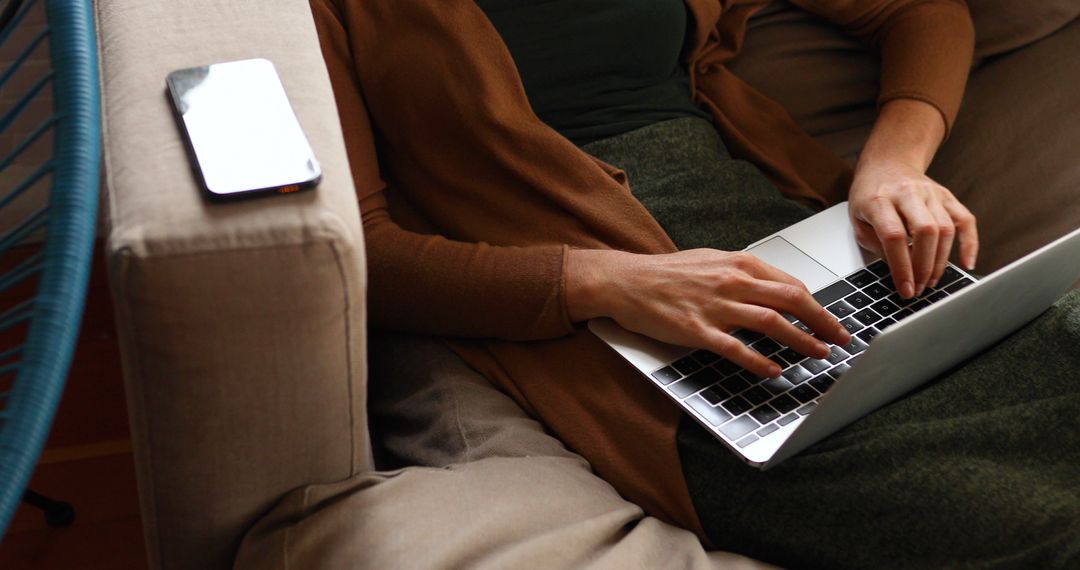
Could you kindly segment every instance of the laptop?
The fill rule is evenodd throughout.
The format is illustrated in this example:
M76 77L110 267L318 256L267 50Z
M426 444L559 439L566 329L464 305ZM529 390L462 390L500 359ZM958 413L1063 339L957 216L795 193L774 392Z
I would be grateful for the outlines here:
M827 359L808 358L761 334L747 330L733 331L734 337L781 365L783 373L777 378L761 378L708 351L669 345L627 330L610 319L593 319L588 327L719 440L750 465L766 470L859 418L901 396L993 344L1043 312L1080 280L1080 228L979 280L950 263L938 284L913 300L902 299L897 293L885 262L858 246L848 216L847 203L841 203L748 246L746 251L803 281L819 302L840 319L853 338L847 346L830 345L832 352ZM789 315L794 325L810 330Z

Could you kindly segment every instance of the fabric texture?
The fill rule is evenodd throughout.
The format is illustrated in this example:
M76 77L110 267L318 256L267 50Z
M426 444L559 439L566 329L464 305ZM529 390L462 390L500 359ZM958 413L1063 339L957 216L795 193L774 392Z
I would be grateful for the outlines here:
M380 445L383 470L390 463L428 466L368 473L338 483L307 486L288 495L246 536L236 561L236 570L283 568L659 568L761 570L772 567L731 553L707 552L694 534L647 516L592 473L584 459L572 453L437 339L376 333L370 346L372 376L383 379L371 392L372 433Z
M540 120L577 145L609 137L673 118L708 115L691 100L689 76L683 62L689 17L683 0L562 0L538 2L534 0L477 0L509 50L533 111Z
M752 469L686 415L679 429L679 453L691 495L713 545L784 566L836 568L934 567L1015 564L1031 567L1068 568L1080 562L1080 408L1080 385L1073 380L1080 361L1080 292L1075 292L1052 311L996 347L922 389L885 407L768 471ZM586 146L589 153L626 170L635 182L634 192L681 248L737 249L813 214L769 187L726 155L715 130L706 121L682 119L661 123Z
M505 45L473 0L438 2L314 0L313 6L342 119L368 241L373 323L398 329L452 336L504 339L454 344L474 368L501 386L629 498L652 514L691 529L698 525L684 482L676 471L675 430L679 414L660 395L635 379L636 372L588 333L568 321L562 287L566 247L616 248L643 253L674 252L675 246L626 186L625 175L582 152L535 117ZM851 167L796 126L781 107L742 83L722 66L739 51L746 21L762 3L692 0L687 4L695 20L687 65L695 100L707 108L735 157L751 160L787 195L819 204L840 199L847 190ZM937 106L950 126L960 100L971 55L971 22L962 2L913 0L890 2L800 2L801 6L820 13L881 52L884 65L881 100L912 96Z
M1074 291L1033 322L984 353L903 398L867 416L766 472L750 469L697 425L685 419L678 436L685 475L712 544L779 565L806 568L1077 568L1080 564L1080 383L1075 382L1080 359L1080 291Z
M335 104L308 8L305 2L285 2L270 9L260 1L121 2L95 1L101 69L106 182L102 202L107 257L126 386L145 540L150 568L205 569L230 567L242 534L285 492L312 481L337 480L372 468L366 422L365 287L364 242ZM268 57L274 62L300 122L322 166L323 180L315 191L230 204L210 204L204 199L164 92L166 75L175 69L252 57Z
M680 250L708 247L728 251L737 251L758 240L812 215L813 210L783 196L752 163L732 158L711 122L695 118L683 118L656 124L583 146L583 150L624 170L633 182L632 191L669 235Z

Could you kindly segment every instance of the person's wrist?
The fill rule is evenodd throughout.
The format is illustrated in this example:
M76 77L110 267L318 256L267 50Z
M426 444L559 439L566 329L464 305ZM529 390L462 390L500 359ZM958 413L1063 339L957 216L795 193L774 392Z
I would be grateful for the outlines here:
M911 99L895 99L882 106L870 138L859 157L856 172L866 169L896 168L900 167L914 169L924 174L944 136L945 124L940 112L934 107L922 101Z
M571 249L568 254L565 297L570 320L577 322L610 315L605 303L610 297L611 289L609 285L615 279L623 260L624 252L605 250Z

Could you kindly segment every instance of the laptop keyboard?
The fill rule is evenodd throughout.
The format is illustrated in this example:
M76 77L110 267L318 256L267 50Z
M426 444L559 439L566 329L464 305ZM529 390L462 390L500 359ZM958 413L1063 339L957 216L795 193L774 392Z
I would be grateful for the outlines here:
M817 406L817 401L867 348L880 331L957 292L974 282L949 264L936 287L926 289L920 297L903 300L897 292L885 262L880 260L816 292L813 297L835 316L852 335L852 341L845 345L830 344L831 352L827 358L819 359L807 357L760 333L744 329L732 333L737 339L780 365L783 374L775 378L762 378L711 352L700 350L653 371L651 375L672 395L693 409L727 439L739 447L745 447L800 417L808 414ZM811 334L810 328L787 314L794 325Z

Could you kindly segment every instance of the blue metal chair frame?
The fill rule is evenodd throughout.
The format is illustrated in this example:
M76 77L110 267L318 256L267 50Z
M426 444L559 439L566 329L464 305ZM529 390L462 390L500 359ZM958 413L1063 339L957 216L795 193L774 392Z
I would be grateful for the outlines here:
M0 347L0 377L13 374L14 380L0 395L0 537L6 531L44 446L70 367L83 310L96 225L101 143L98 63L91 0L44 0L47 25L32 38L9 68L0 72L1 87L47 38L52 68L9 109L0 111L0 132L4 132L46 86L51 83L54 103L52 115L0 160L0 171L6 168L27 148L49 130L54 138L52 157L10 190L0 191L0 208L4 208L30 187L51 175L51 187L47 205L10 229L0 230L0 256L25 242L29 236L44 229L45 239L40 251L0 275L0 293L32 278L37 278L37 291L32 297L0 314L0 332L29 324L20 345ZM11 21L0 32L0 46L5 44L37 0L26 0L15 6Z

